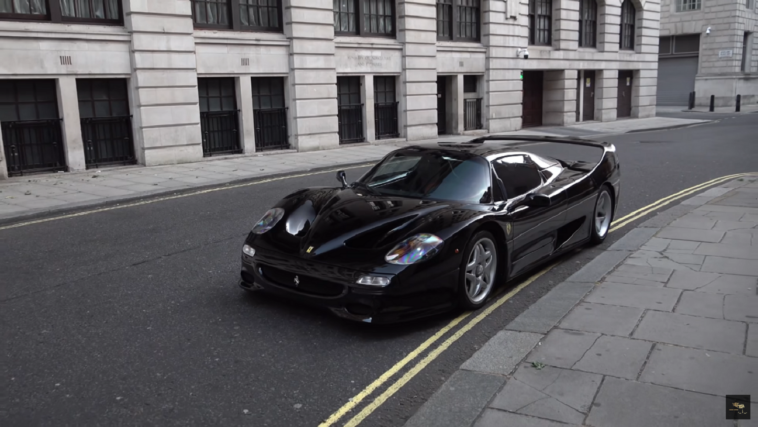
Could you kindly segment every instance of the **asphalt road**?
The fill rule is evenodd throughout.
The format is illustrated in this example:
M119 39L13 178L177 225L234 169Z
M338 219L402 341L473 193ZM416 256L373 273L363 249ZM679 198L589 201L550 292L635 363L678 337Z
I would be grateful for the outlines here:
M322 173L0 231L0 425L229 425L286 426L317 425L454 317L455 313L397 327L382 327L346 322L323 312L266 296L246 294L237 288L241 243L252 225L275 201L292 190L308 186L335 184L334 173ZM758 127L752 114L695 127L603 138L616 144L622 164L623 184L619 216L683 189L723 175L758 170ZM513 318L631 228L635 224L610 235L603 247L579 251L563 258L561 264L492 313L367 418L361 426L401 426L462 362ZM365 169L348 170L348 178L357 178Z

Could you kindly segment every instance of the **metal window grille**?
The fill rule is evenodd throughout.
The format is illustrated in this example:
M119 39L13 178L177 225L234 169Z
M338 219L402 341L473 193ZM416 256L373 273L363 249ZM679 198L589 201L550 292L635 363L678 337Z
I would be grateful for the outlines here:
M437 33L438 39L452 40L453 4L453 0L437 0Z
M192 0L192 15L195 25L199 27L219 27L228 28L230 22L229 18L230 0Z
M338 109L339 131L340 143L345 143L362 142L364 139L362 118L363 120L363 104L361 103L360 84L360 77L338 77Z
M21 19L45 19L48 12L46 0L0 0L0 18Z
M57 0L60 2L61 12L64 20L91 21L104 21L119 22L121 17L120 2L117 0ZM73 19L65 19L67 18L75 18Z
M438 40L463 40L478 41L480 38L480 0L437 0L437 36Z
M259 30L280 30L281 26L279 0L239 0L240 17L240 22L243 27L247 27Z
M131 128L131 119L128 115L124 117L81 118L82 134L85 147L85 161L88 168L117 164L136 164Z
M236 100L234 78L200 78L198 84L201 118L201 127L203 150L205 156L220 154L239 153L241 149L239 142L238 112L236 104Z
M552 15L553 7L552 0L530 0L529 5L529 44L536 45L552 45Z
M479 5L480 4L479 0L456 0L458 13L457 16L458 20L457 21L458 31L457 35L459 39L475 40L479 40L479 18L480 14Z
M355 0L333 0L334 23L335 33L357 33L357 7Z
M676 6L677 8L677 12L683 12L687 11L700 10L701 6L701 0L677 0Z
M464 130L474 130L483 128L481 117L481 112L482 98L478 98L476 99L468 99L464 100Z
M17 176L31 173L55 171L67 171L61 135L60 119L49 119L47 120L17 121L3 121L0 125L4 146L4 152L7 164L7 168L9 176Z
M579 36L579 47L596 47L597 19L597 4L596 0L581 0L580 7Z
M633 50L635 46L635 32L636 10L631 0L626 0L622 3L621 12L620 39L620 49L625 50Z
M375 130L377 139L395 138L399 136L398 125L398 104L396 101L396 88L395 86L396 78L392 76L376 76L374 80L375 114Z
M394 34L394 15L393 11L394 5L394 1L390 0L363 0L362 8L363 20L363 32L373 34L385 34L389 35Z
M284 98L284 80L280 78L252 78L252 85L256 146L256 150L260 151L289 148L287 122L287 111Z

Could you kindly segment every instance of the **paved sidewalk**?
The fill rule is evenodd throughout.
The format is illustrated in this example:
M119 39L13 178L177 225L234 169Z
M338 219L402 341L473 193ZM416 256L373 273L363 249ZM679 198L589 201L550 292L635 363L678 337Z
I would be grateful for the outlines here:
M560 284L502 330L469 359L408 422L405 427L435 426L528 427L594 426L633 427L758 426L758 175L714 188L661 213L634 229L569 279ZM751 395L753 419L736 421L726 419L725 395Z
M686 106L665 107L657 106L657 112L660 113L688 112L705 113L710 112L708 106L702 107L702 105L691 110ZM725 113L746 114L758 112L758 104L743 105L743 104L739 113L735 112L735 106L719 107L714 108L714 113Z
M303 173L316 169L335 168L345 165L376 162L391 151L401 146L438 141L429 140L380 144L358 144L331 150L299 153L291 152L246 156L233 156L186 164L148 167L138 166L103 169L92 169L82 172L35 175L11 178L0 182L0 220L15 219L32 215L120 201L239 181L260 178L278 174ZM601 133L623 133L630 131L664 126L675 127L708 122L703 120L649 118L620 121L612 123L591 123L576 125L569 128L548 127L532 130L502 133L509 135L556 135L589 136ZM441 138L446 141L466 141L474 136L454 136Z

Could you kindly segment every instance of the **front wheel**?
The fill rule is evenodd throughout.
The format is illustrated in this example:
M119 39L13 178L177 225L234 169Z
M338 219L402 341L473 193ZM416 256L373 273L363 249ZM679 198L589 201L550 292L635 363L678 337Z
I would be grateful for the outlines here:
M481 231L470 240L464 252L460 276L459 299L461 306L465 309L477 309L483 306L493 290L496 278L498 261L495 240L492 234L486 231Z
M591 244L599 244L603 242L609 233L613 216L613 201L607 186L603 186L599 192L594 211L591 235Z

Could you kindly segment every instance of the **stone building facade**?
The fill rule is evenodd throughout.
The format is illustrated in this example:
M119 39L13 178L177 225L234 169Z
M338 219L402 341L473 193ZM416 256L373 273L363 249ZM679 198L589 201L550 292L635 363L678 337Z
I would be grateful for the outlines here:
M736 95L741 95L743 104L758 104L758 43L755 39L755 34L758 29L758 0L661 0L660 49L658 105L688 105L690 91L695 91L695 104L700 107L709 105L711 95L715 96L715 106L735 106Z
M564 125L587 120L609 121L624 117L654 116L658 51L659 0L0 0L0 121L3 131L0 176L59 170L74 171L116 164L157 165L199 161L212 156L248 154L278 150L313 151L349 144L436 138L440 134L479 134L517 130L527 126Z

